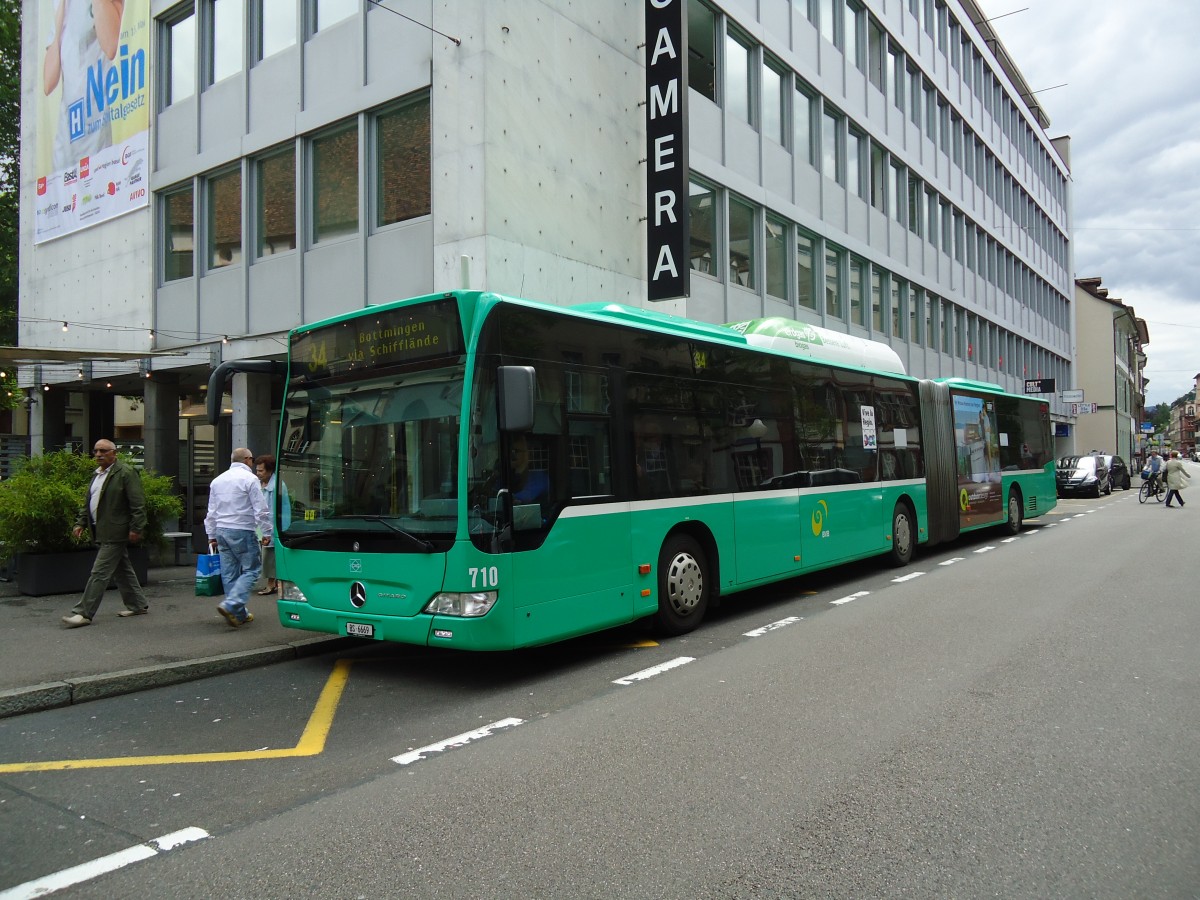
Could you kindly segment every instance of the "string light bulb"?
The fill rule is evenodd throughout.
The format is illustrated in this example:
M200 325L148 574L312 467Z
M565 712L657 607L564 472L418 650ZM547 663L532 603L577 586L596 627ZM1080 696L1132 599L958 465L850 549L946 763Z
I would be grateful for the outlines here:
M68 331L68 322L66 321L62 321L61 329L64 333Z

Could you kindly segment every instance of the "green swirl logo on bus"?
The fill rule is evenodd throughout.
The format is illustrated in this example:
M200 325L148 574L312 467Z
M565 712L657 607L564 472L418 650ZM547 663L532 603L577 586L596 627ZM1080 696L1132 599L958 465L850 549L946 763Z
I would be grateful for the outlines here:
M811 525L814 536L821 536L824 530L824 521L828 514L828 504L822 499L817 501L819 508L815 508L812 514L811 521Z

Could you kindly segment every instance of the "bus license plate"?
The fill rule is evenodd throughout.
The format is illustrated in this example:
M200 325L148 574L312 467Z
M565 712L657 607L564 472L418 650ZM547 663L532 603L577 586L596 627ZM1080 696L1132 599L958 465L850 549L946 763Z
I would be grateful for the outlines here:
M346 635L372 638L374 635L374 626L370 624L366 624L350 622L346 624Z

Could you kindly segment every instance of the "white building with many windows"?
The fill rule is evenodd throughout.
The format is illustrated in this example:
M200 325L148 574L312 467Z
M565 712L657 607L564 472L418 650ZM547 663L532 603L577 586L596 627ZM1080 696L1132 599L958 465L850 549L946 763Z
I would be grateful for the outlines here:
M149 206L35 245L31 202L22 204L21 344L77 351L87 363L27 365L21 378L39 398L31 416L35 447L62 443L68 408L86 411L79 438L105 426L104 397L145 395L147 459L186 480L232 443L271 446L281 398L260 376L236 376L231 431L174 422L195 405L211 366L222 359L283 357L288 328L347 310L464 285L565 304L601 300L647 306L646 0L383 0L142 0L149 5ZM1021 393L1024 379L1051 378L1068 387L1074 355L1069 171L1065 138L1050 140L1045 115L973 0L675 0L687 21L690 297L659 304L665 310L717 323L778 315L889 343L914 375L976 377ZM35 118L45 41L30 27L24 44L23 116ZM47 20L41 3L24 0L25 21ZM37 196L33 165L26 165L22 200ZM104 357L116 350L147 354L141 364Z

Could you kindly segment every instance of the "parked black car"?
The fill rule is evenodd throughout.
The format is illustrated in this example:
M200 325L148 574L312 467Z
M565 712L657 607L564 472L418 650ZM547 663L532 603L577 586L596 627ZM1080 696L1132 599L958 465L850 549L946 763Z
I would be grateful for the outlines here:
M1098 498L1103 492L1111 494L1112 488L1109 479L1108 470L1102 457L1088 455L1086 456L1066 456L1059 459L1056 465L1056 484L1058 497L1077 496L1089 496Z
M1131 478L1128 466L1121 457L1114 455L1099 454L1099 458L1103 461L1108 469L1110 489L1109 493L1116 489L1129 490L1131 486Z

